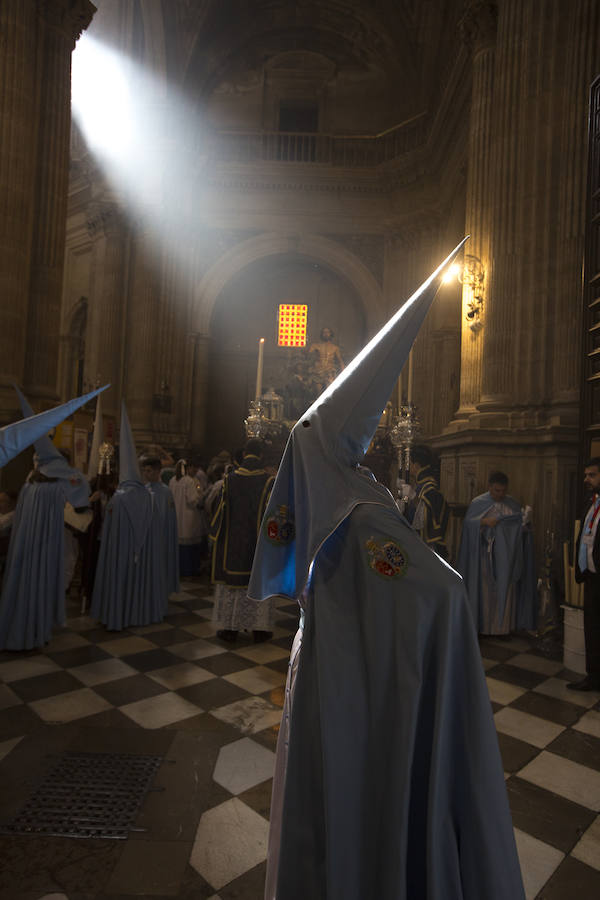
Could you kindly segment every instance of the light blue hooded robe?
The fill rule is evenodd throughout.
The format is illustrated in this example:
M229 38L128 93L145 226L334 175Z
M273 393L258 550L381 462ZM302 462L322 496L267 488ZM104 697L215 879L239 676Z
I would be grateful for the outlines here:
M277 750L265 900L520 900L524 897L495 729L472 617L460 576L425 545L401 515L390 493L359 468L389 395L439 285L443 271L458 252L458 247L299 420L291 434L262 524L248 594L256 602L277 595L300 600L306 612L292 651L286 699Z
M488 491L473 499L465 515L457 563L457 568L464 579L477 630L482 633L502 634L525 629L535 629L537 622L537 594L533 536L530 527L523 528L521 507L516 499L507 495L500 502L512 510L512 515L502 515L494 528L481 528L481 519L490 514L495 502ZM510 618L506 603L515 604Z
M41 647L50 640L54 625L63 625L65 618L64 548L64 508L67 501L75 508L88 506L89 485L83 474L69 465L45 432L98 393L94 392L48 412L35 416L28 402L17 388L25 420L21 424L29 430L33 423L43 422L43 434L35 440L38 471L54 481L27 481L20 491L12 527L0 602L0 649L19 650Z
M105 514L90 613L110 630L120 630L132 626L142 626L162 621L167 605L165 570L160 557L154 552L150 537L153 515L152 500L142 481L126 409L123 402L119 440L119 472L120 480L117 490L107 505Z

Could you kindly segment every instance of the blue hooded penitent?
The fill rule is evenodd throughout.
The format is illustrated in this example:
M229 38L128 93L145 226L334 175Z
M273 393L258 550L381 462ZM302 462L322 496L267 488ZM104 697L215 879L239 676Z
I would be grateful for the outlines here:
M34 442L36 462L36 468L45 477L59 480L69 483L69 495L68 500L74 508L88 506L89 486L81 471L72 468L48 435L44 434ZM15 385L24 417L29 417L33 415L33 411L29 403L19 388Z
M124 402L122 406L119 442L119 486L106 507L90 612L111 630L119 630L131 626L141 626L161 621L166 607L165 578L160 561L153 551L150 539L152 523L152 500L142 482L129 421Z
M89 494L88 484L82 473L71 467L45 434L47 430L67 416L61 416L53 422L54 415L44 420L43 434L36 436L35 445L37 467L20 491L12 529L0 602L0 648L17 650L41 647L50 639L53 626L63 624L65 616L64 540L64 509L67 501L75 508L87 506ZM17 388L26 424L37 419L25 397ZM95 392L64 405L71 412L99 392ZM56 415L59 408L49 412Z
M524 896L491 709L472 619L461 578L428 547L400 514L389 491L358 467L442 277L459 247L309 409L292 432L262 526L248 593L257 600L276 594L299 598L305 614L292 650L275 770L265 900L366 900L523 900Z
M59 406L36 415L31 414L26 418L6 426L0 428L0 468L5 465L17 455L67 418L78 409L106 389L108 385L67 402Z
M473 614L476 629L481 633L502 634L536 627L537 593L532 529L523 527L522 510L517 500L509 495L502 497L501 505L507 511L499 516L493 496L488 491L472 500L464 518L457 567L463 577ZM480 526L487 514L499 518L494 528Z

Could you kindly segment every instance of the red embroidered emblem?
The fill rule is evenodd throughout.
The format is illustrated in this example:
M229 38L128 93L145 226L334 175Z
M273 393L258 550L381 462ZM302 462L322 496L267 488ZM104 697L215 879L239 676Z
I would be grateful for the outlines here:
M370 568L380 576L388 578L397 578L405 575L408 567L409 561L407 554L399 544L391 539L387 539L380 543L377 542L374 537L370 537L365 546L368 552L368 559Z
M267 539L272 543L281 545L290 543L293 538L295 533L294 525L287 506L283 505L278 507L274 515L272 515L265 519L264 528Z

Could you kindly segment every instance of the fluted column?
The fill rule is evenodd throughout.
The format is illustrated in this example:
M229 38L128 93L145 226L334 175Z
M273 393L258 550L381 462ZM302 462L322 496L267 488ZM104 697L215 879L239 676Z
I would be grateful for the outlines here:
M125 373L123 391L126 401L130 419L137 441L148 442L153 441L153 395L158 392L162 375L156 368L156 348L160 309L160 279L161 255L151 238L152 230L141 227L132 239L129 305L127 316L127 332L125 356Z
M77 38L91 21L95 8L88 0L54 0L38 3L40 34L37 79L39 106L35 142L39 154L36 161L35 196L30 261L27 337L25 360L25 386L30 398L55 398L56 392L59 346L59 321L65 246L69 167L70 128L71 54Z
M395 274L394 283L388 284L390 295L394 297L394 305L397 309L399 298L404 300L414 292L439 262L441 250L440 222L430 215L397 230L388 249L386 263ZM432 310L425 319L413 346L413 386L412 401L416 406L424 434L430 434L437 417L435 406L437 399L431 389L434 377L431 352ZM408 360L402 372L403 397L408 400L408 374L410 365Z
M581 372L580 309L577 292L580 282L584 244L589 96L589 85L600 69L600 6L596 0L573 0L565 11L564 33L565 65L561 73L560 87L564 93L561 109L561 161L557 195L557 240L556 267L554 272L551 344L553 348L553 364L549 379L552 406L560 408L561 417L572 415L578 401Z
M190 438L193 449L204 449L207 442L207 433L206 429L208 406L208 375L210 348L211 339L207 334L195 333L193 337L194 345L194 360L192 374Z
M89 208L87 221L88 231L93 242L86 341L85 378L88 383L111 383L111 388L103 394L103 407L106 413L118 416L121 391L124 324L124 299L128 249L128 228L125 220L117 205L110 202L95 203Z
M35 41L36 3L31 0L5 0L0 6L0 108L3 112L0 130L0 259L0 352L1 365L0 385L22 380L24 366L29 274L29 259L34 196L36 147L35 117L36 113L35 68L36 48ZM12 388L7 398L12 407Z
M463 38L472 51L472 89L470 114L465 226L465 232L472 237L464 252L480 260L484 272L489 267L491 130L497 12L496 3L485 0L470 0L461 21ZM465 419L475 411L481 395L483 336L482 329L473 329L467 315L474 296L472 285L463 284L462 296L460 394L460 405L455 419ZM485 324L485 281L483 288L484 303L478 323Z
M483 411L505 410L511 403L513 356L515 330L518 326L522 248L521 241L520 216L525 189L521 176L521 155L525 150L520 139L523 92L527 89L524 83L524 61L526 57L526 36L524 26L524 8L526 0L502 0L499 9L493 100L492 191L492 256L486 276L487 289L482 370L482 396L479 408Z

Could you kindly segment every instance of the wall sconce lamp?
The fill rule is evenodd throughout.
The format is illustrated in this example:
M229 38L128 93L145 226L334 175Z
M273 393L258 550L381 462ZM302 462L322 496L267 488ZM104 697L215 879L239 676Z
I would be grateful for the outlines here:
M465 254L463 265L454 262L444 277L444 281L450 281L453 277L457 278L460 284L465 285L470 289L471 296L468 301L465 317L471 331L476 332L483 328L482 315L484 300L484 288L485 272L481 260L476 256Z

